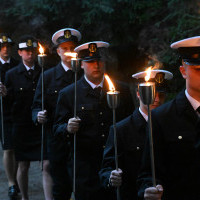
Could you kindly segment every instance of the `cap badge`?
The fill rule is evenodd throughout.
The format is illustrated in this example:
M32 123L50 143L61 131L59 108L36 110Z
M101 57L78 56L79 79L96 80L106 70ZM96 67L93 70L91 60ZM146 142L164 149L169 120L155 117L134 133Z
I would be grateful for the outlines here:
M165 74L162 72L158 72L160 73L157 73L155 77L155 81L160 84L161 83L165 80L164 79Z
M65 30L64 33L64 37L68 39L69 38L71 37L71 31L69 30Z
M8 40L7 36L2 36L2 41L4 42L8 42Z
M27 47L31 47L33 44L32 40L29 39L27 42Z
M97 47L96 43L93 43L89 44L89 53L90 51L89 56L91 56L97 51Z

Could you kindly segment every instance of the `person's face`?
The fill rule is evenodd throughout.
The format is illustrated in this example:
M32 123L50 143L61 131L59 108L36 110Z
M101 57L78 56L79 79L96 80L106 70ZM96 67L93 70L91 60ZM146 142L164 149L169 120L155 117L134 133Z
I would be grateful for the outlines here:
M87 61L82 61L82 68L84 69L84 73L88 79L89 80L94 83L100 83L102 81L105 70L105 63L103 61L99 60L93 60L95 61L85 62Z
M180 71L183 77L186 81L186 88L189 94L194 98L198 100L199 99L200 101L200 65L188 65L183 62L182 64L184 65L180 66Z
M150 108L151 110L156 108L163 104L165 100L166 96L167 95L163 92L156 92L155 95L155 99L153 103L153 104L150 105Z
M26 62L24 63L28 65L30 64L32 65L35 61L37 53L37 49L36 48L32 48L30 49L26 49L18 50L18 54L22 57L23 62Z
M12 48L10 44L6 43L5 43L1 45L0 54L3 59L6 58L4 59L8 59L11 55L11 50Z
M71 61L71 57L69 56L63 55L67 52L74 52L74 47L75 49L76 45L74 42L70 41L69 42L65 42L60 44L57 49L57 52L61 59L64 63L69 62Z

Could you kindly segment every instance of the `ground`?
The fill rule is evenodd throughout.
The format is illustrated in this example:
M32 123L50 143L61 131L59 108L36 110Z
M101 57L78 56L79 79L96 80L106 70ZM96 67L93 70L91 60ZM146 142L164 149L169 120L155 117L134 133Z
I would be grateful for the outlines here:
M44 200L44 196L42 186L42 174L38 162L32 162L31 165L29 173L29 194L30 200ZM0 151L0 200L8 200L8 189L7 180L5 174L5 172L3 166L2 159L3 153L1 148Z

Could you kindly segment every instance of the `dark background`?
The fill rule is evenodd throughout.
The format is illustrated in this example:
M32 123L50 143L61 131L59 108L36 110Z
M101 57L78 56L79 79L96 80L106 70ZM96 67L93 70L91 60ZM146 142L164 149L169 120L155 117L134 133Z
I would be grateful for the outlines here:
M46 48L46 50L49 54L49 66L54 66L58 60L54 50L52 50L51 38L54 32L60 29L68 27L78 29L82 34L82 39L81 43L100 40L110 42L111 45L108 66L108 72L112 72L114 78L131 82L131 74L144 70L147 65L148 59L153 59L157 61L159 65L170 71L174 74L174 78L171 84L171 88L174 94L183 88L185 82L181 77L178 69L180 61L176 52L170 49L170 44L175 41L189 37L199 35L200 29L200 2L197 0L120 0L33 0L1 0L0 19L0 32L9 32L12 38L17 43L19 37L24 34L33 34ZM16 46L13 53L17 58Z

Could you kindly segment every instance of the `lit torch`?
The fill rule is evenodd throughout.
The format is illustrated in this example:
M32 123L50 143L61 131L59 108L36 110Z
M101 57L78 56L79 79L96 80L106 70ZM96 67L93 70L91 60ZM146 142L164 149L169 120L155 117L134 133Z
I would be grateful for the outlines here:
M109 85L109 91L107 93L107 101L109 106L113 111L113 124L114 136L114 140L115 156L115 162L117 172L118 170L118 159L117 142L116 125L116 116L115 111L118 106L119 106L120 100L120 95L119 97L120 92L115 90L115 88L113 84L108 75L105 75L105 77ZM117 200L120 200L119 186L118 188L117 186Z
M154 158L153 142L152 127L151 112L150 108L150 104L151 104L154 102L155 98L155 83L153 82L148 82L150 78L152 68L150 66L146 71L145 81L147 82L143 83L140 83L139 86L139 91L140 97L142 101L146 106L147 104L148 110L148 128L149 136L150 150L151 162L152 178L153 186L156 187L155 171Z
M45 57L48 55L44 54L44 49L40 43L38 43L39 47L39 50L40 54L38 54L38 62L41 68L42 67L43 69L45 62Z
M39 47L39 50L40 54L38 54L38 63L40 66L42 70L41 71L41 90L42 90L41 94L42 110L43 112L44 110L44 69L45 59L47 55L45 54L44 53L44 49L40 43L38 43ZM41 168L43 172L43 160L44 144L44 125L42 122L42 131L41 146Z
M74 72L75 78L75 84L74 101L74 116L76 119L77 115L76 111L77 103L77 73L81 68L81 59L78 59L77 57L77 53L69 52L64 53L65 56L71 57L71 67ZM74 152L73 169L73 191L71 197L72 200L75 200L76 181L76 133L74 133Z

